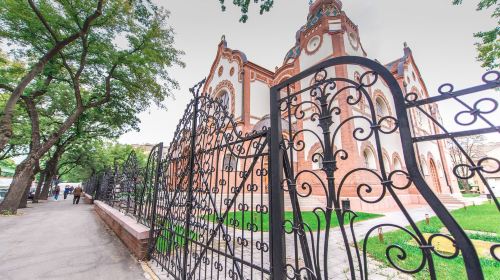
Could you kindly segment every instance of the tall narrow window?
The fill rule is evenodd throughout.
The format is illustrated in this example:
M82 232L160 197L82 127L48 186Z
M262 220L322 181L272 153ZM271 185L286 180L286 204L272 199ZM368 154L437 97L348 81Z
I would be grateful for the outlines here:
M385 154L383 157L383 162L385 170L385 172L388 172L386 173L390 172L390 163L389 159Z
M402 165L400 160L398 159L400 158L394 158L394 169L397 170L402 170Z
M233 155L229 153L227 154L225 154L223 160L223 169L226 171L236 171L237 169L237 158Z
M372 151L368 148L366 149L365 149L363 153L364 163L365 167L369 169L376 169L376 164L374 155Z
M230 111L230 100L229 93L225 90L224 90L220 92L217 98L218 98L222 105L223 106L227 109L226 110Z
M385 102L382 98L376 98L376 112L379 117L383 117L388 115L388 110L387 106Z

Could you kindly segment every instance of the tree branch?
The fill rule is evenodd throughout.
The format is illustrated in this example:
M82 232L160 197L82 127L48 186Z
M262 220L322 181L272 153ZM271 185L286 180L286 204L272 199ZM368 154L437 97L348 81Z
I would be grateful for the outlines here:
M45 18L44 17L36 6L32 0L28 0L28 2L31 8L34 12L38 18L50 34L56 43L60 42L55 33L49 25Z
M8 91L12 93L14 90L14 88L6 84L4 84L0 83L0 89L3 89Z
M3 114L0 120L0 151L7 144L12 135L12 121L15 105L28 85L36 76L42 72L46 64L57 54L64 48L71 43L88 32L92 22L102 14L103 2L105 0L98 0L96 9L93 14L87 17L81 30L72 34L65 39L56 43L48 52L44 54L32 68L21 80L8 99L4 107Z

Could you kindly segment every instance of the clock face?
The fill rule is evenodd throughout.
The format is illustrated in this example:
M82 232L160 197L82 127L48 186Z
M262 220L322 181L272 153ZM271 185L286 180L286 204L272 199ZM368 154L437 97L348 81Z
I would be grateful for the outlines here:
M306 48L309 53L315 52L320 46L321 44L321 37L318 35L317 35L313 37L308 41L307 46Z
M357 49L359 46L358 40L356 34L352 32L350 32L348 36L350 44L351 44L354 49Z

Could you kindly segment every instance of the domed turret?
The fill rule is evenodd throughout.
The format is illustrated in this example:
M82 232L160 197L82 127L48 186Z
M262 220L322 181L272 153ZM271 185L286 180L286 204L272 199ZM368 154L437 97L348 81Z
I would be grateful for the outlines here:
M315 16L316 15L321 12L324 14L327 14L331 16L335 16L339 14L342 10L342 2L339 0L316 0L310 5L308 19Z

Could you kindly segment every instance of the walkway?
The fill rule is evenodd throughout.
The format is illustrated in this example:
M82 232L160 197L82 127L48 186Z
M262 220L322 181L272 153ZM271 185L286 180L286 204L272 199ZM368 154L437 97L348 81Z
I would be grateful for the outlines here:
M51 201L30 205L30 208L19 210L21 215L8 217L0 216L0 279L4 280L45 279L80 279L125 280L146 279L140 265L132 256L120 240L109 231L105 225L94 212L92 206L83 204L72 205L72 195L67 200Z

